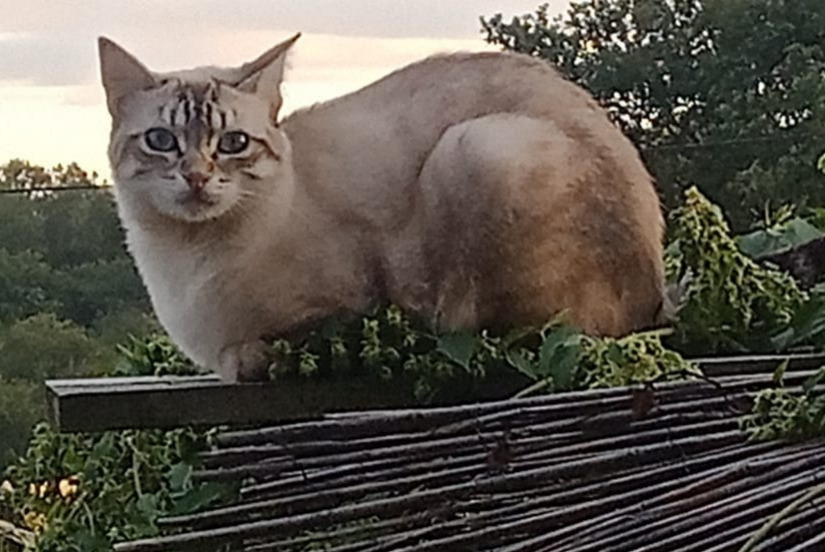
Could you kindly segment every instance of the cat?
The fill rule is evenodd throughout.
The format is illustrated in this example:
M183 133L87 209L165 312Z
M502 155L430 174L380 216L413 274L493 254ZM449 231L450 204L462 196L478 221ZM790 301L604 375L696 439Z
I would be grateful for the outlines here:
M154 73L110 39L99 38L101 73L112 123L109 150L117 205L127 242L161 323L184 353L229 381L259 379L267 368L266 340L343 311L356 312L387 301L424 317L440 330L503 328L540 324L561 312L586 333L616 336L654 325L662 309L664 293L662 250L664 223L656 189L637 152L589 94L542 61L515 53L459 53L434 56L407 66L354 93L280 117L282 79L288 52L300 35L295 35L248 63L232 68L205 67L164 74Z

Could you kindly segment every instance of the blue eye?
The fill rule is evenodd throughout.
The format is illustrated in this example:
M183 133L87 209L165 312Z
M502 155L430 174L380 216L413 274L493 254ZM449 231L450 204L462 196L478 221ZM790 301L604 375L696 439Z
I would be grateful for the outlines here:
M154 151L163 152L170 152L178 149L178 144L175 135L169 130L162 128L151 128L145 132L144 138L147 146Z
M225 154L237 154L243 152L248 147L250 139L247 133L240 131L232 131L224 134L220 139L217 146L218 151Z

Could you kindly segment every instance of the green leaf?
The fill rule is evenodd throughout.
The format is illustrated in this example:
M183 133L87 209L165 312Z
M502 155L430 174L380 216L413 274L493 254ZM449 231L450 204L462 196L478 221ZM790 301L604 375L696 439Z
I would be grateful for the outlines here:
M789 347L820 338L825 331L825 295L816 292L811 298L797 309L787 327L772 337L771 342L776 350L784 350Z
M535 365L527 356L524 350L517 348L508 348L505 352L505 356L507 361L510 365L529 377L536 380L543 379L537 372Z
M191 479L191 475L193 470L191 465L185 462L179 462L171 467L167 475L167 476L171 490L176 492L184 490L188 485Z
M776 369L773 375L773 380L774 384L779 385L783 385L784 378L790 359L788 358L783 361Z
M759 258L803 245L820 238L825 237L825 234L813 225L801 218L794 218L784 223L766 230L760 230L741 236L737 240L740 250L751 258Z
M452 361L466 369L469 369L469 364L473 355L479 347L480 341L479 336L465 331L447 333L439 337L436 349Z
M810 395L818 384L824 380L825 380L825 367L823 367L815 374L809 378L803 383L802 388L806 395Z
M580 335L570 327L562 327L552 330L546 337L539 350L538 373L539 377L551 377L557 389L568 389L572 387L575 374L576 366L580 351Z
M231 492L230 487L217 483L206 483L196 487L178 498L173 505L169 513L171 515L182 515L202 510L211 505L226 498Z

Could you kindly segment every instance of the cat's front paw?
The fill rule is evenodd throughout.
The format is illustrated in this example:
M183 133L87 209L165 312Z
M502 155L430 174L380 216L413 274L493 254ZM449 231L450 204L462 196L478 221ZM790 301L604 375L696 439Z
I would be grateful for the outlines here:
M268 377L269 357L268 352L269 348L262 340L231 345L227 347L220 353L217 371L224 380L229 382L246 381L266 381Z

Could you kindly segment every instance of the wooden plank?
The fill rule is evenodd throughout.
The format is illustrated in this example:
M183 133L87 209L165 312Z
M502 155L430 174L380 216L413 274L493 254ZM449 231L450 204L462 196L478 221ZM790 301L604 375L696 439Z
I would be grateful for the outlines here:
M216 378L130 378L121 382L116 378L103 378L96 380L57 380L47 381L51 419L56 428L65 432L90 432L134 428L169 428L189 426L206 426L264 424L317 417L327 412L352 408L393 407L408 403L389 385L378 382L308 382L227 384Z
M236 426L265 425L297 420L318 418L325 414L338 411L411 407L420 405L412 391L412 382L394 382L371 379L351 379L344 381L289 381L270 383L227 384L214 376L198 377L175 377L111 378L69 380L51 380L46 382L51 421L58 430L66 432L91 432L120 429L170 428L188 426L210 427L227 425ZM479 400L507 398L525 386L526 382L518 377L511 377L506 381L487 381L473 390L473 397ZM448 399L438 404L447 404L452 402Z
M79 431L90 432L115 429L140 428L169 428L187 426L243 426L272 424L301 419L312 419L334 411L410 407L417 406L412 393L412 385L374 380L320 381L315 380L252 384L225 384L215 376L177 377L162 377L81 379L47 381L52 422L59 430L69 432ZM761 355L693 359L709 377L770 373L784 360L789 359L789 370L814 370L825 364L825 354ZM485 382L485 389L475 389L471 396L477 400L506 399L530 383L514 374L499 380ZM457 401L445 401L438 404L453 404Z

